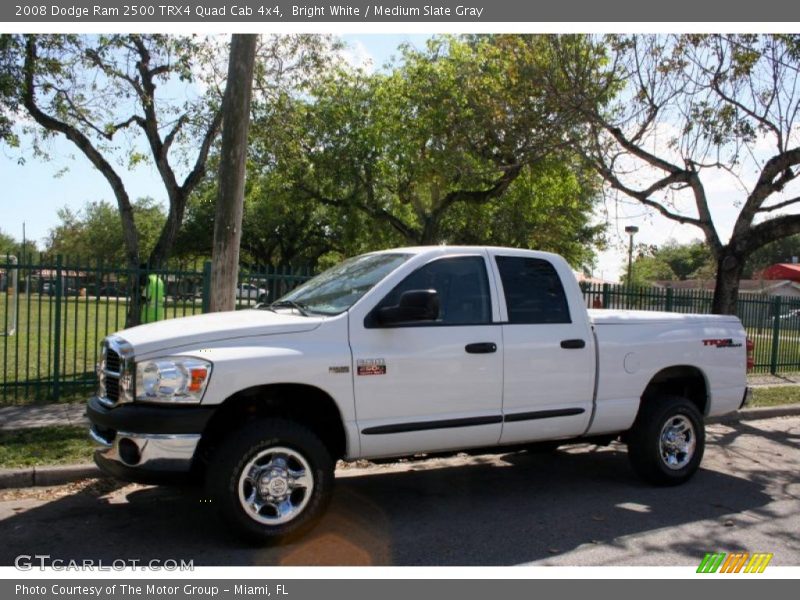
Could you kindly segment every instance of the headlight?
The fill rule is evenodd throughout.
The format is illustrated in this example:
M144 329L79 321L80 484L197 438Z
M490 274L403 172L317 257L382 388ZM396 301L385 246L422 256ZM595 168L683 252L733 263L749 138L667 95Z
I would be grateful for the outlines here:
M200 403L211 373L211 363L202 359L177 357L144 361L136 364L136 401L159 402Z

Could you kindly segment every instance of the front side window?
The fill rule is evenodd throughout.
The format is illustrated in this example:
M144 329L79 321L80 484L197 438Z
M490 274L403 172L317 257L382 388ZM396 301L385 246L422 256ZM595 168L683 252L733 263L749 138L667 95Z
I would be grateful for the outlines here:
M503 285L508 314L508 319L511 324L547 324L571 322L566 296L560 278L551 263L545 260L527 257L507 256L497 256L496 260Z
M421 322L422 325L469 325L491 323L491 304L489 286L484 259L479 256L461 256L449 258L438 259L421 267L407 277L392 290L375 309L397 305L403 292L415 290L435 290L439 296L440 310L438 320L430 322Z
M265 308L296 306L307 312L330 315L339 314L347 310L374 286L413 255L404 253L385 253L362 255L349 259L317 276Z

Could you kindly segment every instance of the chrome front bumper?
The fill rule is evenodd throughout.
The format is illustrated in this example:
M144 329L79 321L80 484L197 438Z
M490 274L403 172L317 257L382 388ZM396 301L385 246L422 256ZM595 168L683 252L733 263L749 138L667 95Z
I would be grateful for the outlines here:
M152 472L190 472L194 455L201 436L200 434L153 434L131 433L120 431L115 432L109 440L97 426L91 426L90 437L101 447L96 454L102 461L116 463L130 469Z

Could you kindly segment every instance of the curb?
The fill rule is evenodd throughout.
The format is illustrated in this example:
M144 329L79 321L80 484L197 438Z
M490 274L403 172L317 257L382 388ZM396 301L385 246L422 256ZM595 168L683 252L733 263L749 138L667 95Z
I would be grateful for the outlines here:
M800 415L800 403L790 404L766 407L748 408L735 412L720 416L708 418L704 421L708 424L719 424L734 423L742 421L746 421Z
M98 478L104 476L98 467L93 464L29 467L17 469L0 469L0 489L9 488L16 488L36 486L49 486L60 485L88 478Z

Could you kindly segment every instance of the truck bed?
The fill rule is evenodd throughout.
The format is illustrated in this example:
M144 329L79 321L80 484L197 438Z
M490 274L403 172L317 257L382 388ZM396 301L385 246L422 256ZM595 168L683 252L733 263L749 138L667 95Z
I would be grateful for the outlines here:
M637 412L641 391L666 366L699 370L706 381L709 394L705 415L710 416L727 413L739 407L746 384L746 334L736 316L597 309L588 311L598 346L598 374L595 415L589 433L596 434L625 430L630 427ZM701 370L693 365L703 365Z

